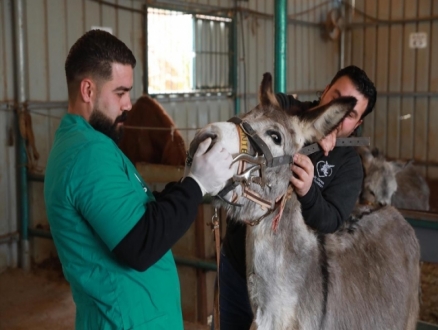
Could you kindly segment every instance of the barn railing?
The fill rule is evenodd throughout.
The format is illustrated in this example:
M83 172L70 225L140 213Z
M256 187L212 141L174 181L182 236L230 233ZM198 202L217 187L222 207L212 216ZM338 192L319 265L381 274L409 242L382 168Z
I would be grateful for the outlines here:
M429 242L429 238L422 246L422 256L424 251L426 255L434 256L434 261L429 261L431 262L438 263L438 254L435 252L438 251L438 240L436 239L438 235L438 213L433 212L419 211L401 209L399 210L406 220L416 229L420 229L431 235L431 242ZM216 270L216 265L209 264L208 260L190 259L186 259L182 257L178 257L178 259L183 264L197 268L212 270ZM50 232L44 230L31 228L26 226L23 230L27 230L29 235L46 238L51 238ZM44 182L44 175L32 173L28 173L28 181L39 182ZM183 174L179 171L170 175L177 181ZM159 178L157 182L162 182L160 171L154 171L155 179ZM423 236L422 234L421 237L418 237L421 245ZM204 202L208 203L211 201L207 200Z

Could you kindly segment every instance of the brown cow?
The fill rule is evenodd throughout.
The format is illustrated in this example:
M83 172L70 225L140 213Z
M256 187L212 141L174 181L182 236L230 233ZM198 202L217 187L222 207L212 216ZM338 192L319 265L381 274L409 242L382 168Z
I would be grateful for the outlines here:
M171 118L157 101L147 95L143 95L137 101L129 113L126 121L124 134L119 144L120 148L133 163L142 162L178 166L184 166L186 154L186 150L184 141ZM165 128L160 130L159 128Z

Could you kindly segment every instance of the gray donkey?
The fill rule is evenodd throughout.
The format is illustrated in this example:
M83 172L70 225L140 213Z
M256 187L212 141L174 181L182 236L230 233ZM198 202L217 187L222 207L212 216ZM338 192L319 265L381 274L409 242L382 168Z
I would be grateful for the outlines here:
M362 193L361 194L361 203L375 205L392 205L397 208L428 211L429 207L430 190L425 178L416 171L412 161L405 162L397 161L387 161L381 153L376 149L371 150L367 147L359 147L357 150L361 157L364 168L365 175Z
M217 204L224 207L231 218L247 223L246 251L248 288L254 316L252 329L270 330L293 329L317 329L344 330L372 329L386 330L415 329L419 306L419 247L414 231L397 210L388 206L363 216L356 222L347 224L344 228L333 234L322 235L309 228L304 222L299 203L289 184L291 156L300 150L306 142L317 141L333 130L355 105L356 101L353 97L340 98L325 106L291 116L280 109L272 90L272 76L266 73L260 86L260 104L240 119L234 119L230 122L212 123L197 133L190 147L189 159L201 141L209 136L225 145L234 156L236 174L219 195L222 200Z

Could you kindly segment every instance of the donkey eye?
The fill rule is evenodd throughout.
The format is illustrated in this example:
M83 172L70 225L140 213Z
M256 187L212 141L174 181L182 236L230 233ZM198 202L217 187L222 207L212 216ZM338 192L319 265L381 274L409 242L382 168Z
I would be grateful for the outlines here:
M280 145L282 141L281 135L277 132L272 130L268 130L266 134L270 136L273 141L276 145Z

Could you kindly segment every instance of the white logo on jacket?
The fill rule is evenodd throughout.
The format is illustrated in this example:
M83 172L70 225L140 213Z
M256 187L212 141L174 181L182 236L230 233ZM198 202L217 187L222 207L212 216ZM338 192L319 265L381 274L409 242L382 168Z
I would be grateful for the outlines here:
M332 168L336 165L331 165L326 161L319 161L316 166L318 177L328 177L332 175Z

